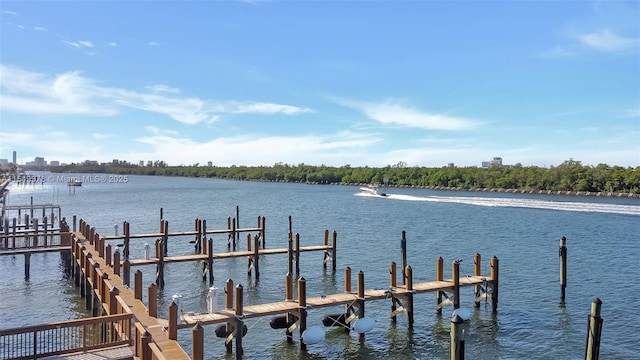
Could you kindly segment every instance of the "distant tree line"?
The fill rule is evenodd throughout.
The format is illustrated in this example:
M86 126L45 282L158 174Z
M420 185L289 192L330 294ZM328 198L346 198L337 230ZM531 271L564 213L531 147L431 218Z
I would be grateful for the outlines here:
M382 184L386 178L390 186L435 187L444 187L464 189L512 189L534 191L569 191L627 193L640 194L640 167L632 168L600 164L596 166L586 166L575 160L568 160L559 165L547 168L517 164L513 166L502 166L494 165L488 168L468 167L443 167L439 168L419 167L408 167L404 162L379 168L342 166L336 167L322 165L318 166L303 164L293 165L277 163L272 166L250 166L210 167L194 165L169 166L162 161L156 161L150 166L140 166L123 161L97 165L73 164L49 169L55 172L103 173L145 175L199 177L243 180L324 184L340 183L347 184Z

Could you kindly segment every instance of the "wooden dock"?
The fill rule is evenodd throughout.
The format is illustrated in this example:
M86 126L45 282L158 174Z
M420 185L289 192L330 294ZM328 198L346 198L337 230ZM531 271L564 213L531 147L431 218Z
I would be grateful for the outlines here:
M288 341L293 341L293 332L298 328L300 349L307 350L303 337L307 327L307 310L340 306L344 308L341 319L328 326L339 325L348 330L355 327L357 320L365 318L365 306L368 301L390 301L390 321L395 321L398 314L407 314L407 327L412 328L414 324L414 296L424 293L437 293L435 310L439 313L445 305L460 308L460 287L474 287L474 302L477 307L482 300L491 300L493 312L497 311L498 295L498 258L491 258L491 275L481 275L480 254L474 255L474 276L460 276L458 260L452 263L451 279L443 279L443 258L436 259L436 280L413 284L412 267L406 264L406 240L403 232L402 246L403 256L400 274L397 274L395 261L389 265L390 278L387 287L365 290L363 271L357 272L356 290L351 289L351 268L345 268L344 292L314 297L306 297L306 280L298 275L299 253L309 251L322 251L325 268L330 260L335 271L336 247L336 233L325 232L323 245L301 246L299 234L289 234L288 248L266 249L263 242L264 220L259 218L259 227L239 229L232 226L221 230L207 230L196 218L196 230L170 233L167 220L161 220L161 233L130 235L128 223L123 224L123 235L110 237L97 234L94 228L80 219L78 232L70 231L64 222L62 239L70 241L69 263L73 280L85 299L86 308L105 321L115 316L120 321L130 319L130 325L109 325L119 330L118 341L125 341L136 359L190 359L177 341L177 330L189 328L193 329L192 358L199 360L204 358L204 325L219 324L215 335L223 338L227 353L232 353L235 340L235 358L242 358L242 341L244 325L246 319L269 316L277 320L271 328L284 330ZM259 275L258 257L273 254L288 254L288 268L284 280L284 301L244 306L243 286L239 284L235 288L232 279L225 283L225 309L211 308L208 313L178 313L178 305L173 300L169 306L167 319L157 318L157 292L163 282L162 275L147 287L149 304L142 303L143 284L142 273L139 269L131 276L132 266L156 265L158 274L163 274L165 264L176 262L199 261L207 265L203 280L208 272L212 283L212 261L237 257L248 257L248 271ZM241 231L250 230L258 235L247 234L247 250L213 253L213 240L205 235L216 233L227 233L233 236L233 243ZM167 256L167 242L170 236L186 236L195 236L201 247L198 254ZM142 259L129 259L129 240L139 238L156 238L155 256ZM124 240L121 262L120 252L112 252L112 246L106 240ZM297 278L297 296L294 300L294 278ZM401 286L397 282L398 276L403 280Z

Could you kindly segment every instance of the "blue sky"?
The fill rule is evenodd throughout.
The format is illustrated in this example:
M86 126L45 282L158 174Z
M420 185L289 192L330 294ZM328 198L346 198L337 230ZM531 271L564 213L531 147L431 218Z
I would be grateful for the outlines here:
M501 156L504 163L547 167L571 159L590 165L640 166L640 3L636 1L475 1L300 1L62 1L1 1L0 6L0 158L9 158L16 149L19 162L31 161L36 155L61 162L128 160L163 160L172 165L212 162L218 166L291 164L381 166L403 162L410 166L440 167L452 162L459 166L480 166L482 161Z

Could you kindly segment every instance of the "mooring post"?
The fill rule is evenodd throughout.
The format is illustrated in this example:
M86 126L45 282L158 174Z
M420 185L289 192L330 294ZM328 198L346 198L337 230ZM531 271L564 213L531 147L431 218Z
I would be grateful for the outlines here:
M207 250L203 248L206 247L207 243L207 226L206 221L204 218L201 222L201 232L200 237L198 241L198 247L197 251L200 253L206 253L202 250L208 251Z
M164 223L163 240L162 242L163 246L163 257L166 256L168 256L168 250L169 230L169 222L166 220L164 220L165 224Z
M300 347L301 351L306 351L306 345L303 340L302 336L305 331L307 327L307 310L306 287L306 281L304 277L301 277L298 281L298 293L299 319Z
M236 205L236 226L239 230L241 228L239 218L239 207L240 206ZM238 233L237 236L238 242L240 238L240 233Z
M260 275L259 266L259 236L255 236L254 239L254 250L253 248L254 254L254 265L255 279L258 280Z
M559 251L560 271L560 291L561 289L560 299L561 303L565 303L565 294L567 275L567 256L566 237L562 236L560 239Z
M30 278L30 265L31 253L27 252L24 255L25 259L24 268L24 275L27 280Z
M481 256L478 252L474 256L474 276L478 277L481 276ZM481 289L482 289L481 285L475 285L474 288L475 297L474 303L476 308L480 308L480 303Z
M107 244L106 248L105 249L105 262L107 266L112 266L112 248L111 244Z
M138 269L134 274L134 295L135 299L140 300L142 300L142 272Z
M156 283L159 288L162 289L164 288L164 253L162 247L162 241L158 240L157 241L158 245L157 246L159 254L158 260L156 264ZM166 220L165 222L165 227L166 225Z
M293 272L293 242L292 235L290 232L288 235L288 249L287 253L288 257L288 273L292 274Z
M123 284L127 286L130 286L130 270L131 268L130 261L129 259L125 259L123 263Z
M129 223L125 221L123 223L124 244L123 255L123 259L125 260L129 259L130 250L129 246L130 240Z
M285 277L285 301L293 301L293 277L291 273L287 273ZM293 315L288 311L286 315L286 319L287 327L285 332L287 343L293 343L292 332L290 331L290 327L295 321Z
M443 281L443 270L444 272L443 263L443 259L444 258L440 257L436 260L436 281ZM442 307L440 306L442 302L442 298L443 294L441 290L437 290L436 292L437 302L437 314L441 315L442 313Z
M243 286L240 284L238 284L235 289L236 290L235 299L235 318L236 346L235 359L242 359L243 353L242 343L242 339L244 331L243 327L243 317L244 319L243 310Z
M450 360L464 360L464 334L463 325L464 321L458 314L451 320L450 339Z
M300 271L300 266L299 262L300 258L300 237L299 233L296 233L295 238L295 265L296 277L299 277Z
M233 251L236 251L236 235L237 231L236 220L234 217L232 220L232 231Z
M329 239L328 241L329 235L329 230L327 229L325 229L324 234L323 243L325 247L328 247L329 243ZM327 250L325 249L323 252L323 268L326 269L327 267L326 263L327 263L329 255Z
M171 340L177 340L177 332L178 318L179 320L178 313L178 305L172 300L169 306L168 317L168 338Z
M453 291L453 305L454 309L458 309L460 306L460 289L459 266L459 261L457 260L452 262L452 268Z
M195 218L194 223L195 233L196 231L194 242L195 246L194 244L195 251L199 253L202 251L200 243L201 241L201 222L199 218ZM161 231L163 234L163 231L161 227Z
M192 329L192 360L204 360L204 328L200 324L198 321Z
M401 242L401 263L402 269L405 269L407 265L407 257L406 250L407 252L406 241L406 231L404 230L402 231ZM404 276L403 277L402 284L404 285L406 284L406 280Z
M592 302L590 314L588 318L588 324L586 345L585 354L585 360L599 360L599 352L603 320L600 315L602 302L599 298L595 298Z
M163 209L164 208L160 207L160 221L162 221L164 219L163 214Z
M157 317L157 286L153 282L148 288L148 312L149 316L153 317Z
M109 290L109 314L114 316L117 312L117 301L116 296L119 295L119 289L116 287L114 287Z
M214 279L213 258L213 239L209 237L208 242L208 248L207 246L208 251L207 256L208 254L208 263L207 263L209 274L209 285L213 287Z
M335 231L333 231L332 238L332 269L334 273L336 270L337 250L337 232Z
M393 291L395 287L397 287L396 263L391 261L389 269L390 277L390 285L389 283L390 288L389 291ZM396 303L394 298L392 298L391 301L391 314L392 314L391 318L393 323L397 323L397 318L395 312L396 308Z
M361 269L357 275L357 289L358 315L358 319L361 319L365 317L365 292L364 273ZM362 339L364 338L364 333L360 333L359 338Z
M261 229L262 247L264 249L266 245L266 232L265 227L266 219L263 215L261 218L261 225L260 227Z
M412 267L408 265L405 269L405 275L406 281L405 288L407 291L407 302L406 300L407 308L407 324L409 329L413 329L414 317L414 298L413 300L414 295L413 284Z
M33 234L34 243L33 243L35 247L38 247L39 245L39 237L38 232L39 234L39 227L38 220L36 217L34 220L33 218L34 226L34 236Z
M499 287L499 261L497 257L493 256L491 260L491 268L492 290L491 298L492 300L492 312L495 313L497 312L498 301Z
M118 249L117 248L113 255L113 271L116 276L120 276L120 253Z
M76 227L77 219L76 215L73 215L72 219L73 225L72 224L73 230L73 232L76 232Z
M344 274L345 278L344 287L344 292L347 293L352 293L351 286L351 268L346 266ZM351 307L349 304L345 304L345 319L349 318L351 315ZM344 326L345 332L350 332L350 328L348 326Z
M48 220L46 216L43 216L43 232L44 246L47 247L48 245L48 234L47 236L48 230ZM43 210L44 212L44 209Z

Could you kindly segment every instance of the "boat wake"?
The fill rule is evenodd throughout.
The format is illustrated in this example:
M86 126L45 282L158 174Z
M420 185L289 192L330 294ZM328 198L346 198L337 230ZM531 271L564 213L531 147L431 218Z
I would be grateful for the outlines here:
M602 203L578 202L568 202L528 199L506 198L472 197L442 196L427 196L423 197L399 194L390 194L388 192L384 198L397 200L408 201L436 202L447 203L455 203L489 207L504 207L525 208L566 211L608 213L640 216L640 206ZM375 197L381 197L377 195L362 192L356 194L356 196Z

